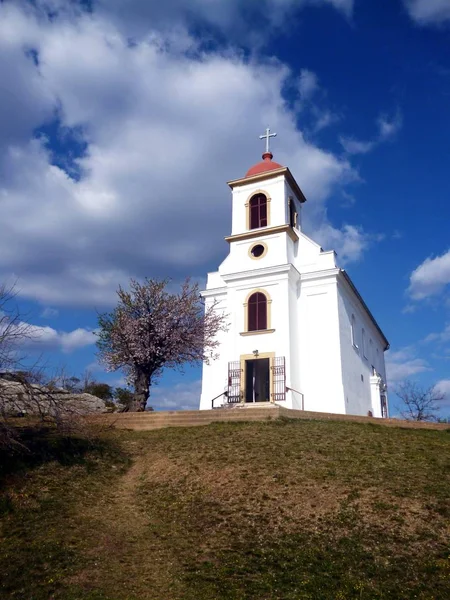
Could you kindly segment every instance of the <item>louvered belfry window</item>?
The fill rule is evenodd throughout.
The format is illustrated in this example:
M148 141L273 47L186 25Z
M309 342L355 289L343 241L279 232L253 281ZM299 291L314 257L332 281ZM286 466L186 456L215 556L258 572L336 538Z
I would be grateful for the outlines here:
M267 226L267 197L263 194L255 194L251 199L249 204L250 214L250 229L255 229Z
M267 298L262 292L257 292L252 294L248 302L248 331L258 331L267 329Z

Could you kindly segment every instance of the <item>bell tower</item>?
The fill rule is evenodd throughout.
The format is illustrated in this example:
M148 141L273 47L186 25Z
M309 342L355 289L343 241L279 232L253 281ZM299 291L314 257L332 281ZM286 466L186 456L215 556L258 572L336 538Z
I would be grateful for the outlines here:
M266 140L266 147L262 157L262 161L252 166L243 178L227 182L232 191L232 234L224 239L230 244L230 255L245 261L249 257L256 260L266 258L264 266L287 263L291 254L295 251L295 246L301 231L301 218L302 204L307 200L288 168L274 161L270 146L270 138L277 136L268 129L260 138ZM255 269L263 266L262 262L247 265ZM245 257L244 247L248 251ZM238 255L234 255L239 247Z

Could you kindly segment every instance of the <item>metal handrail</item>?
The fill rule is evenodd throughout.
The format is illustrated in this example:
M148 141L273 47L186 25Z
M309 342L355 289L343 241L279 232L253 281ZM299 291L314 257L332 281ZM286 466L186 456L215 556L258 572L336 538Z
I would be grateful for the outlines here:
M302 402L302 409L300 410L304 411L304 395L303 393L296 390L287 386L286 387L286 392L288 391L292 391L295 393L296 393L301 396Z
M214 408L214 401L221 397L222 396L228 397L228 391L225 391L221 393L214 398L213 398L211 402L212 408L213 410Z

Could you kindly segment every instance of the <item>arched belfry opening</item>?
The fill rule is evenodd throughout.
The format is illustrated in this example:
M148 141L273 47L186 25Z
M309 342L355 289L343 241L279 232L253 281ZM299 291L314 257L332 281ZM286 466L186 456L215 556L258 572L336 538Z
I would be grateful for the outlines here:
M257 229L262 227L266 227L268 224L267 198L265 194L259 193L253 196L250 200L249 204L250 218L250 229Z

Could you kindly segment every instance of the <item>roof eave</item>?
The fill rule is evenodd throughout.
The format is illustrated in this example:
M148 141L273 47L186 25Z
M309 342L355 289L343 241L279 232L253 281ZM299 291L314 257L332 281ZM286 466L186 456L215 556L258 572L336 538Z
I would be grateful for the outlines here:
M227 182L227 183L232 190L234 187L260 181L266 179L276 177L280 175L284 175L293 189L301 203L306 202L306 198L289 169L286 167L276 169L256 174L251 176L245 177Z
M374 317L367 305L358 291L356 287L347 273L344 269L340 269L340 271L346 281L368 314L373 323L383 340L385 344L385 351L390 349L390 344Z

